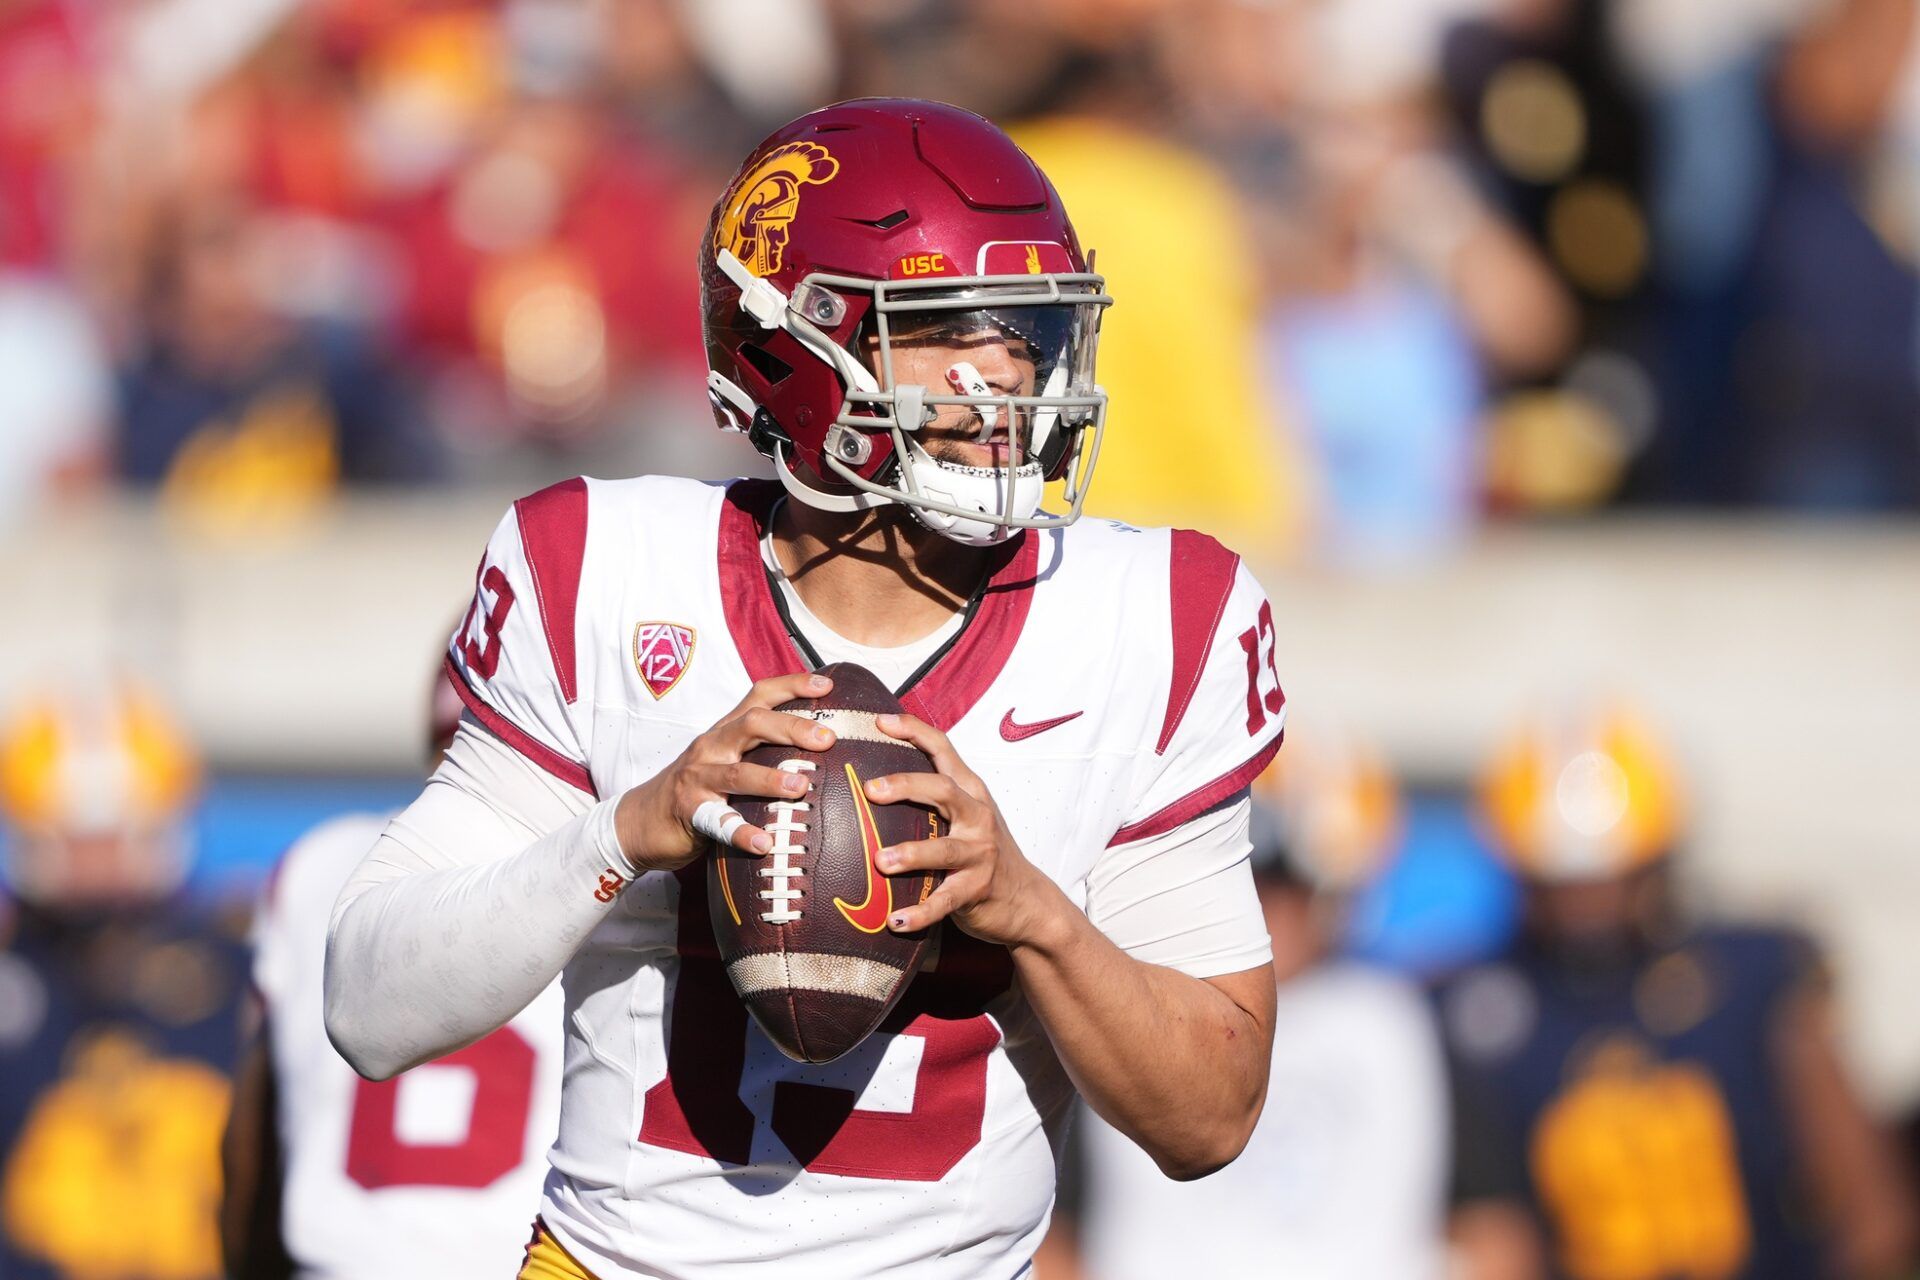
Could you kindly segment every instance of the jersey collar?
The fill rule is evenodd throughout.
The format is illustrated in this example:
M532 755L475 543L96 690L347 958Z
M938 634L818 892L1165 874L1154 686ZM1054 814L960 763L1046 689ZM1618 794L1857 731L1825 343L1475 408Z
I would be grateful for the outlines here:
M941 658L901 696L906 710L946 732L977 703L1007 663L1029 613L1039 560L1039 540L1026 530L1010 541L982 593L977 610ZM748 479L730 484L721 505L718 545L719 586L728 629L752 681L808 670L810 665L794 644L772 597L761 556L760 541L782 489L776 482Z

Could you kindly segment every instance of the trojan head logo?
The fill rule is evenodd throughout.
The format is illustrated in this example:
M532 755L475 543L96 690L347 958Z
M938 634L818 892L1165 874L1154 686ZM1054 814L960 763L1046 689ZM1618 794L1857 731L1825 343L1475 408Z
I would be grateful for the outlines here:
M803 187L827 183L838 174L839 163L824 147L814 142L791 142L771 150L738 181L724 206L715 231L714 250L727 248L758 278L780 271L789 235L789 225L798 212Z

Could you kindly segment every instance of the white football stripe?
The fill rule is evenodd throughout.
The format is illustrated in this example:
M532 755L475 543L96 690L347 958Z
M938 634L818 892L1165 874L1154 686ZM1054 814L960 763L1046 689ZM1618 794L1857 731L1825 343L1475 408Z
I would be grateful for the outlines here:
M827 708L798 709L792 713L821 724L833 731L838 739L858 741L911 748L912 744L904 740L887 734L877 728L875 713L854 710Z
M860 957L819 953L787 953L771 952L741 956L728 965L729 976L739 995L746 996L769 990L788 989L817 991L885 1001L905 972L896 966Z

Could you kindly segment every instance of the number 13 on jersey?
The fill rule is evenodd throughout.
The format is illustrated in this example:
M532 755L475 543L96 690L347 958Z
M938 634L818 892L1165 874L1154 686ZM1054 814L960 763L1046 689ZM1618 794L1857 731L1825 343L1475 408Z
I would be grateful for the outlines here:
M795 1159L810 1172L895 1181L938 1181L978 1144L985 1112L988 1061L1002 1034L980 1006L1010 985L1012 968L1004 952L948 929L938 971L923 971L876 1034L876 1040L902 1035L922 1040L909 1111L862 1110L855 1090L787 1078L775 1083L768 1126ZM741 1166L752 1161L756 1117L741 1095L748 1057L749 1018L726 977L709 931L704 875L682 873L679 942L681 964L669 1014L667 1075L646 1091L640 1142Z

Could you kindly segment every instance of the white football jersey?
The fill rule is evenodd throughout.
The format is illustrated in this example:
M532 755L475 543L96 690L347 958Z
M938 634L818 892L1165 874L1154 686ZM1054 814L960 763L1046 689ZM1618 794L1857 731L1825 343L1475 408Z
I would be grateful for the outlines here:
M321 824L290 847L276 871L256 921L254 980L267 1006L284 1176L281 1231L301 1276L357 1280L409 1280L437 1276L510 1277L519 1264L539 1203L558 1115L563 1031L559 984L551 987L507 1025L455 1053L378 1084L360 1078L330 1045L323 1023L322 978L330 911L341 887L387 823L386 815L353 814Z
M836 1063L806 1066L783 1057L751 1022L717 959L702 867L635 880L566 968L567 1082L543 1215L561 1244L603 1279L736 1276L771 1261L798 1275L1012 1276L1023 1270L1045 1228L1072 1089L1035 1017L1014 988L1007 954L946 928L939 953L876 1035ZM1095 866L1236 796L1278 750L1284 701L1275 672L1273 615L1262 590L1234 555L1206 536L1089 519L1009 545L954 642L901 698L907 709L948 732L958 752L987 783L1026 856L1084 907ZM740 702L752 681L806 669L773 602L758 541L779 486L648 478L566 481L513 505L480 564L475 601L451 646L449 667L474 717L545 770L596 797L614 797L654 775ZM1264 933L1255 952L1240 951L1204 977L1265 963Z
M1145 1153L1095 1115L1083 1117L1083 1268L1091 1280L1161 1280L1165 1277L1283 1277L1287 1280L1432 1280L1443 1273L1448 1111L1442 1052L1431 1014L1419 993L1399 979L1347 961L1331 961L1280 985L1266 1107L1244 1152L1229 1167L1202 1179L1178 1183L1164 1176Z

